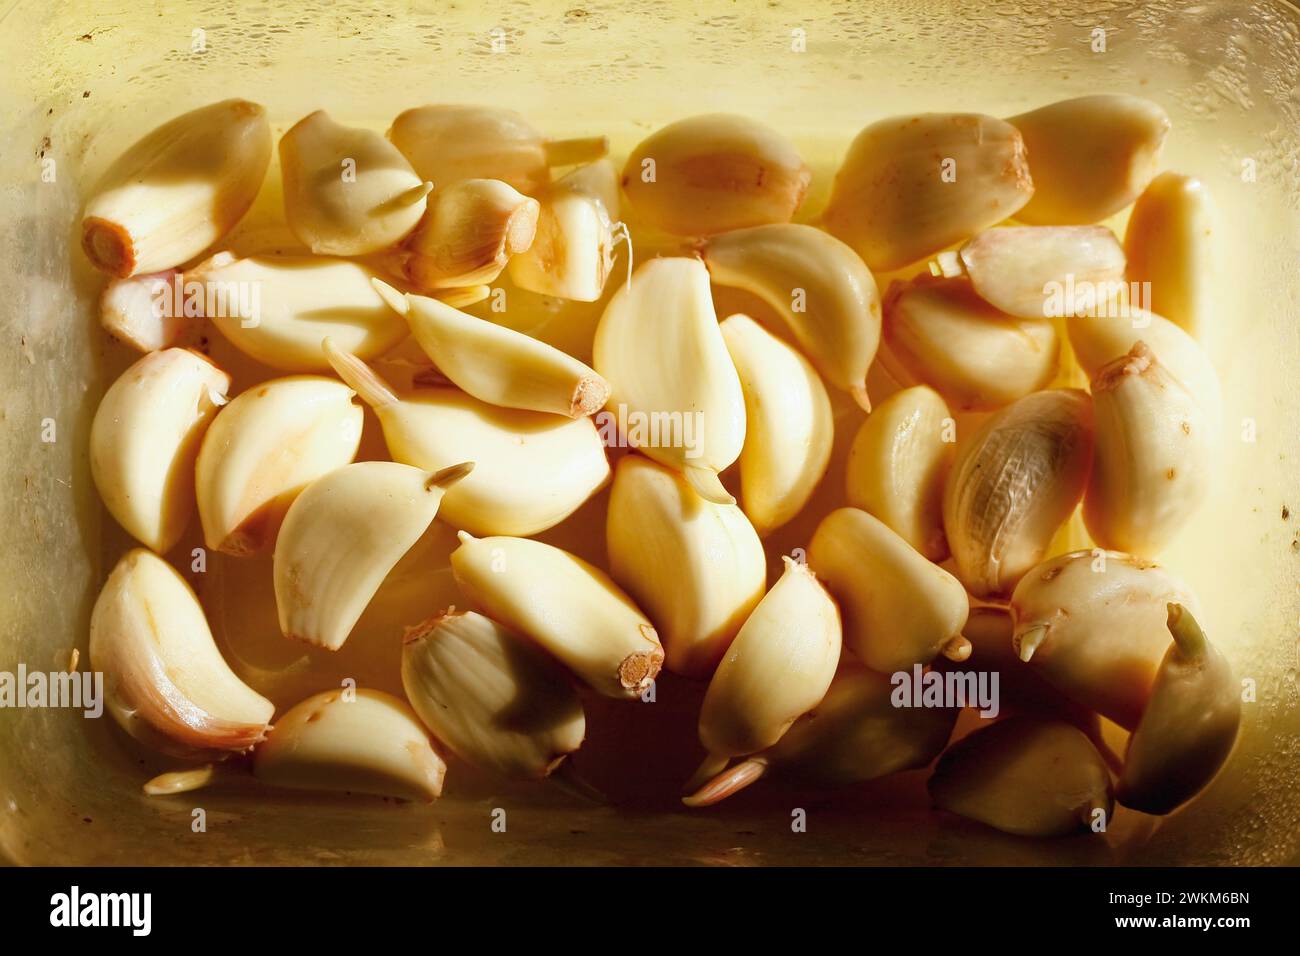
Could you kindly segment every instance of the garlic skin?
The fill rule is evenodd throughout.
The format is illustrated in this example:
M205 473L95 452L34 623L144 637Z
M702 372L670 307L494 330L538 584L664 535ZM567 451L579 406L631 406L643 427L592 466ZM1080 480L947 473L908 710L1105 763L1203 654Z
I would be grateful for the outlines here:
M941 395L925 385L900 390L872 411L859 428L850 447L846 470L846 498L850 505L874 515L927 559L938 563L950 553L943 525L942 505L944 486L955 448L955 424ZM953 441L945 441L947 427L951 427Z
M391 143L373 131L338 124L323 110L317 110L297 122L280 140L279 150L286 220L294 235L317 255L357 256L376 252L398 242L415 227L425 212L427 195L432 185L423 183L400 152ZM352 179L344 180L345 163L351 162Z
M1124 94L1098 94L1059 101L1007 119L1022 134L1036 191L1016 217L1023 222L1038 225L1070 225L1102 221L1131 203L1147 186L1158 169L1161 150L1171 124L1163 108L1148 100Z
M914 664L927 664L941 653L962 659L970 654L970 644L961 635L970 607L962 584L946 571L926 559L880 520L857 508L840 508L827 515L819 525L808 548L809 564L839 604L843 617L845 641L855 656L873 670L885 674L908 669Z
M1017 214L1035 192L1020 131L1008 123L984 114L928 113L884 119L865 128L854 140L836 176L822 222L830 232L856 250L873 272L891 271L921 259Z
M431 802L441 795L446 766L414 712L404 701L380 691L358 688L353 691L339 689L322 692L301 702L280 717L266 740L254 750L253 774L264 783L286 788L371 794L418 802Z
M1056 532L1074 510L1083 493L1092 458L1093 416L1090 396L1076 389L1053 389L1027 395L990 417L969 440L960 445L945 486L943 513L946 534L959 578L975 597L1006 594L1043 557Z
M146 353L174 347L182 340L191 320L183 315L169 315L156 301L156 296L173 287L179 274L174 268L159 272L111 279L101 295L99 309L101 325L109 334L140 352Z
M108 578L91 612L89 653L92 670L104 673L105 708L129 735L162 752L181 757L219 757L247 750L264 737L274 706L242 682L225 662L215 643L199 600L182 576L154 553L138 548L125 553Z
M664 232L686 236L705 236L764 224L789 222L803 201L811 179L811 171L791 143L771 128L747 117L728 114L706 114L692 117L664 126L641 142L629 155L622 174L622 188L638 219Z
M766 301L780 316L803 352L830 383L849 392L863 409L870 411L865 380L881 339L881 303L872 274L849 246L814 226L780 223L733 231L711 238L698 248L713 283L745 289Z
M599 694L618 699L634 699L650 688L663 663L664 653L654 627L640 610L603 571L562 550L531 539L503 536L477 538L461 531L461 545L451 554L451 568L457 584L468 600L492 618L532 639Z
M841 650L841 629L839 609L809 567L786 557L784 574L764 596L740 630L712 677L702 705L699 721L699 738L711 755L738 756L764 750L777 742L797 718L817 706L825 695L835 673Z
M241 99L229 99L190 111L164 123L128 148L105 172L85 203L81 227L83 251L97 269L121 278L163 271L187 263L215 244L239 222L259 192L271 158L271 133L263 106Z
M199 354L180 348L148 353L124 372L107 390L97 409L91 426L89 448L91 474L104 505L123 528L144 545L162 555L173 548L188 525L195 507L195 463L203 436L230 388L230 376Z
M562 670L519 634L476 612L457 612L452 609L409 630L402 646L402 684L415 711L435 737L461 760L507 777L543 780L583 743L586 723L582 703Z
M632 453L619 460L611 490L606 526L610 574L655 621L665 652L665 665L670 671L694 678L710 677L731 642L766 591L766 561L760 538L739 506L711 503L697 494L680 474Z
M234 555L254 554L272 544L291 502L311 481L352 461L359 446L363 422L362 410L352 403L353 391L335 380L312 376L298 376L271 380L242 393L220 411L205 434L196 461L195 477L196 497L206 545L210 549Z

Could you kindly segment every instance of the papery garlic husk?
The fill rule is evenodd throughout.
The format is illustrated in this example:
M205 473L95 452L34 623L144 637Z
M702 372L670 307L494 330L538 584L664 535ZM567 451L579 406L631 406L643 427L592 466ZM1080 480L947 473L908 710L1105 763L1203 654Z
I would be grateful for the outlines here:
M276 540L273 571L280 630L285 636L331 650L340 649L390 571L433 522L446 489L470 473L473 463L463 463L435 473L392 462L372 461L349 464L326 474L309 484L291 505Z
M476 463L473 472L447 491L440 508L440 517L454 527L478 534L532 535L561 523L602 487L609 478L610 470L603 439L592 420L493 406L449 387L419 387L400 396L366 364L329 343L326 347L336 371L376 412L392 459L428 471L437 471L469 459Z
M254 750L253 774L265 783L288 788L370 794L420 802L432 802L441 794L446 767L414 711L400 699L374 689L342 689L321 692L299 703L279 718L266 740Z
M292 501L311 481L352 461L359 446L363 422L362 409L352 403L353 391L335 380L312 376L298 376L272 380L245 391L223 408L206 432L196 462L196 497L207 548L237 555L256 553L270 546Z
M229 99L182 114L153 130L120 155L98 181L85 205L81 227L83 251L97 268L118 278L153 273L183 265L214 245L239 222L259 192L271 157L271 134L264 107L246 100Z
M357 256L377 252L398 242L413 229L425 213L427 195L433 185L420 181L403 155L387 139L370 130L345 126L332 119L324 110L316 110L291 127L280 140L279 150L286 219L295 236L317 255Z
M526 639L483 614L451 610L409 629L402 648L402 681L407 696L418 715L435 737L461 760L504 776L535 780L545 778L584 742L586 722L582 703L563 670Z
M827 515L820 523L807 550L809 564L839 604L842 612L845 642L858 659L876 671L887 674L908 669L914 664L927 664L941 653L961 660L970 653L970 644L961 635L970 608L965 590L956 578L924 557L876 517L856 508L840 508Z
M956 445L956 425L942 397L927 385L902 389L875 408L860 426L850 448L846 469L846 495L848 503L875 516L930 561L940 561L948 556L948 544L943 528L942 506L944 485Z
M849 392L860 406L870 411L865 379L880 342L881 304L874 278L854 251L836 238L809 225L782 223L740 230L713 237L699 247L713 283L741 288L762 298L778 313L801 349L830 383Z
M663 664L664 654L655 628L629 597L601 570L558 548L531 539L502 536L479 538L460 532L461 545L451 554L451 568L457 584L468 600L487 615L530 638L599 694L618 699L634 699L649 689Z
M1084 733L1068 723L1023 715L1010 717L980 729L954 744L940 759L928 785L933 802L939 808L1015 835L1035 837L1061 836L1108 825L1114 808L1110 774L1102 757Z
M1021 221L1038 225L1066 225L1094 223L1109 217L1134 201L1146 187L1158 169L1161 149L1171 124L1163 108L1146 99L1123 94L1098 94L1059 101L1007 119L1023 136L1035 189L1032 199L1016 215Z
M799 717L816 707L826 694L836 670L841 650L840 610L808 566L786 557L784 574L765 595L737 634L712 677L701 708L698 730L701 742L712 756L736 756L754 753L774 745Z
M605 527L610 573L654 620L665 650L665 666L673 672L696 678L707 678L766 590L766 559L758 534L738 506L713 503L699 496L679 473L632 453L622 458L616 466Z
M191 320L176 312L170 305L172 292L180 273L171 269L160 272L111 279L100 296L100 319L102 327L111 335L142 353L175 347L183 338Z
M960 444L944 490L944 525L958 577L976 598L1009 593L1022 576L1042 559L1059 527L1068 519L1081 498L1091 465L1093 438L1093 414L1089 395L1076 389L1055 389L1027 395L989 418L970 439Z
M166 553L179 541L195 509L195 463L203 436L226 397L231 377L200 354L183 349L168 349L147 354L126 370L106 392L97 409L91 427L89 449L91 473L106 508L126 531L155 552Z
M612 387L608 408L629 426L622 437L649 457L683 473L695 489L708 500L724 504L735 503L717 476L740 456L746 433L745 403L740 381L720 330L713 305L708 272L697 258L658 258L639 266L627 286L619 289L608 303L595 333L593 365Z
M747 316L738 313L721 322L720 329L740 379L745 402L746 434L739 461L743 510L760 537L787 523L805 507L827 470L834 440L834 422L830 401L823 383L810 363L800 353Z
M1022 578L1009 603L1015 627L1013 644L1019 656L1070 698L1129 729L1135 728L1147 703L1160 661L1169 644L1166 604L1174 602L1200 613L1195 597L1183 582L1155 562L1116 552L1097 549L1074 552L1045 561Z
M854 140L836 176L823 221L827 229L855 249L873 271L890 271L916 261L1017 214L1034 192L1021 133L1004 121L983 114L929 113L884 119L865 128Z
M275 706L242 682L227 665L215 643L200 603L185 579L154 553L138 548L125 553L108 578L91 612L89 649L91 669L104 675L104 706L126 732L152 747L175 756L210 757L245 751L264 737Z

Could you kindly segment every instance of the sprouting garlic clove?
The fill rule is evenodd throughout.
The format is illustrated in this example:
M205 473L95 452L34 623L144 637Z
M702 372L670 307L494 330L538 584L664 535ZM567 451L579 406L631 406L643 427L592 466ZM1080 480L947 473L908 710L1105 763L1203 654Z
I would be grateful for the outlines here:
M472 473L447 491L440 507L440 516L454 527L478 534L532 535L561 523L605 484L611 473L602 436L590 417L573 419L545 413L498 407L449 387L420 387L400 396L366 364L327 341L325 350L337 372L373 408L381 426L390 455L395 461L433 472L469 459L476 463Z
M425 212L426 197L433 184L420 181L403 155L387 139L370 130L344 126L319 109L296 123L280 139L279 150L286 219L295 236L317 255L357 256L377 252L398 242L415 227ZM345 179L345 169L353 174Z
M853 142L836 176L823 220L828 230L854 248L873 271L890 271L912 263L1017 214L1034 192L1021 133L1007 122L981 114L931 113L888 118L866 127Z
M848 504L874 515L931 562L946 559L949 549L943 528L942 505L944 484L953 456L956 440L955 423L941 395L925 385L900 390L874 409L859 428L850 448L846 470L846 495Z
M276 540L273 571L280 630L285 636L331 650L340 649L390 571L426 530L435 517L446 489L470 473L474 464L464 463L433 473L393 462L371 461L345 465L314 480L291 504Z
M739 115L709 114L691 117L663 127L637 145L624 166L622 181L624 192L638 219L660 230L677 235L704 236L771 223L788 223L800 206L811 181L810 169L790 142L766 125Z
M1136 726L1147 704L1155 676L1169 640L1166 605L1172 602L1196 610L1197 600L1184 583L1155 562L1116 552L1086 549L1050 559L1023 576L1009 604L1015 627L1013 646L1021 659L1030 663L1038 673L1073 700L1129 729Z
M1190 611L1178 603L1169 603L1167 625L1174 640L1160 664L1147 705L1130 738L1116 796L1121 804L1151 814L1168 814L1209 785L1228 758L1238 735L1241 711L1241 691L1225 658L1208 640Z
M398 344L407 334L406 323L391 311L371 284L375 274L359 263L345 259L308 256L260 256L238 259L228 254L219 254L185 274L187 286L203 291L200 312L239 350L269 367L289 372L328 372L328 365L321 351L321 341L328 335L345 348L367 358L379 356Z
M970 608L965 590L956 578L921 555L882 521L857 508L840 508L827 515L819 525L808 548L809 564L839 604L842 612L845 640L850 650L871 669L886 674L908 669L915 664L927 664L939 654L961 659L970 653L970 645L961 634Z
M446 767L417 716L405 702L383 692L360 688L325 691L300 702L278 719L268 738L254 750L253 774L264 783L287 788L370 794L430 803L441 794Z
M487 615L533 640L593 689L605 696L621 699L636 698L652 685L665 657L657 633L641 610L603 571L558 548L526 538L502 536L479 538L460 532L461 545L451 554L451 568L457 584L468 600Z
M836 238L810 225L780 223L738 230L713 237L700 245L700 252L713 283L740 288L759 296L776 311L811 362L830 383L851 393L860 406L869 411L865 379L880 342L881 304L874 278L854 251Z
M392 308L405 317L417 342L443 375L470 395L494 405L552 413L574 418L590 415L602 408L609 397L609 385L595 371L560 350L523 333L462 312L436 299L402 293L375 279L376 288Z
M1058 529L1073 512L1082 495L1091 464L1093 440L1093 414L1089 395L1076 389L1054 389L1027 395L990 417L968 441L960 444L944 489L944 525L958 577L977 598L1009 593L1023 575L1041 560Z
M773 746L799 717L816 707L825 696L836 670L841 651L841 622L837 606L810 568L787 557L783 574L754 609L731 644L710 681L699 716L699 739L712 756L744 756Z
M295 497L313 480L352 461L359 446L363 422L362 409L352 403L353 391L335 380L312 376L298 376L272 380L243 392L220 411L204 436L195 467L196 498L207 548L235 555L254 554L267 548L274 540L284 516Z
M1144 190L1158 169L1160 152L1171 124L1163 108L1148 100L1124 94L1098 94L1059 101L1007 120L1022 134L1035 187L1032 199L1016 214L1019 220L1036 225L1066 225L1096 223L1126 207Z
M717 476L740 456L746 433L744 396L736 369L729 355L714 310L708 272L700 260L687 258L656 258L638 267L627 286L619 289L608 303L595 332L593 365L611 385L610 408L617 411L626 442L662 464L683 472L694 488L708 500L724 504L735 503Z
M761 538L790 520L806 506L827 470L834 440L834 424L830 400L822 381L810 363L800 353L747 316L736 313L719 324L723 337L738 374L745 401L746 433L739 461L743 510Z
M1084 733L1068 723L1015 715L980 729L954 744L940 759L928 785L935 806L1011 834L1035 837L1063 836L1108 823L1114 808L1110 777L1105 762Z
M242 682L224 661L216 645L199 601L182 576L163 560L145 549L133 549L121 558L102 589L91 613L89 651L92 670L104 673L105 708L125 731L143 742L166 753L187 757L217 756L247 750L264 737L274 706Z
M766 560L760 539L744 513L735 505L714 504L698 495L680 474L633 453L619 460L611 490L606 526L610 574L655 621L665 652L665 666L673 672L696 678L707 678L766 590Z
M526 639L483 614L450 610L409 630L402 647L402 682L413 708L434 736L461 760L505 776L536 780L544 778L583 743L586 724L582 703L561 669Z
M95 267L119 278L154 273L180 266L215 244L238 223L255 199L268 169L272 146L270 129L263 106L240 99L229 99L185 113L159 126L127 149L105 172L85 204L82 223L82 248Z
M183 313L179 314L171 307L169 298L181 274L172 268L161 272L110 279L100 298L100 321L104 329L117 339L142 352L158 351L176 346L182 339L191 321Z
M195 507L195 462L203 436L226 398L231 377L200 354L176 348L148 353L125 371L106 392L97 409L91 428L89 446L91 474L106 508L126 531L155 552L166 553L176 544L189 523Z
M1206 414L1189 390L1165 368L1145 343L1138 341L1127 355L1101 368L1091 382L1095 421L1095 456L1084 500L1083 518L1092 537L1100 547L1146 555L1159 553L1195 513L1208 493L1213 443Z

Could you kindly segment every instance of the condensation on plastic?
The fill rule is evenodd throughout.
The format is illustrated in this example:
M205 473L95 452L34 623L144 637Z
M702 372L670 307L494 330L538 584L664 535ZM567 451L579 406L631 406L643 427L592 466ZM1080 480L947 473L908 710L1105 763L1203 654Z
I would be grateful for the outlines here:
M699 111L728 110L759 116L794 137L816 167L815 204L848 140L871 119L928 108L1012 114L1058 98L1103 90L1136 92L1161 102L1174 120L1165 165L1204 177L1224 209L1224 310L1204 336L1224 384L1226 425L1215 498L1164 558L1202 594L1209 630L1257 691L1228 771L1188 809L1162 821L1121 813L1105 838L1036 842L1004 837L928 811L920 772L829 798L776 789L705 813L673 810L669 799L612 809L587 806L549 788L508 788L453 767L448 796L432 808L266 792L241 783L174 797L145 798L140 783L173 765L137 750L108 721L50 709L0 709L0 853L19 863L808 863L1282 863L1300 852L1300 405L1296 385L1300 372L1300 14L1285 3L1060 3L929 2L717 4L651 2L433 3L211 3L52 5L21 0L0 18L0 105L6 126L0 153L0 445L0 525L9 536L0 553L0 670L62 668L72 646L85 650L88 615L108 559L125 544L98 506L87 467L87 431L99 395L130 356L98 332L91 307L101 283L75 249L77 209L86 186L120 148L172 114L234 94L264 102L280 128L317 106L382 129L399 110L425 102L475 101L519 108L553 136L608 131L617 154L660 123ZM665 735L688 736L697 692L666 679L655 704L592 706L589 774L612 792L661 791L688 770L662 749ZM295 664L288 651L239 667L268 692ZM213 622L230 652L241 618ZM792 809L809 810L808 832L791 832ZM361 653L333 671L365 676ZM492 810L507 810L506 832L492 832ZM446 586L414 577L404 585L417 592ZM600 543L569 537L568 545L599 554ZM206 832L194 832L194 808L205 810Z

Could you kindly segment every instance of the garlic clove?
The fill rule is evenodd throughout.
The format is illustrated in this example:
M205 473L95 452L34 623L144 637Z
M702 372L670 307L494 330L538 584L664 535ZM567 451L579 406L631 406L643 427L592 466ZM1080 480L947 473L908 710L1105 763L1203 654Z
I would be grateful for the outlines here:
M140 352L151 352L174 347L182 340L190 321L184 314L177 314L171 303L172 292L182 275L172 268L161 272L110 279L100 298L100 319L102 327L111 335Z

